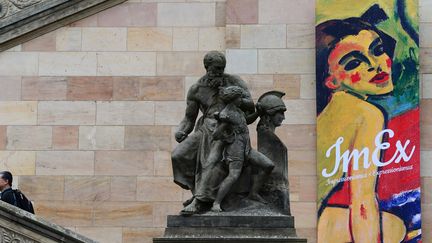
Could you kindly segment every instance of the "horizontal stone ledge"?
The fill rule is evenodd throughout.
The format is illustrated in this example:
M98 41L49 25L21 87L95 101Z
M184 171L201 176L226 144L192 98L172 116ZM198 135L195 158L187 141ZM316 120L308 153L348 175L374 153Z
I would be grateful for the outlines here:
M227 216L196 215L192 216L179 216L169 215L168 217L167 224L168 228L173 227L239 227L262 228L294 228L294 216Z
M126 0L46 0L40 0L33 4L25 7L24 7L12 15L0 17L0 51L3 51L59 28L76 21L89 16L106 9L126 1ZM13 4L8 1L5 2L8 4ZM3 11L8 11L7 9Z
M307 241L306 239L294 238L286 238L282 239L272 238L154 238L152 243L235 243L239 242L256 243L306 243Z

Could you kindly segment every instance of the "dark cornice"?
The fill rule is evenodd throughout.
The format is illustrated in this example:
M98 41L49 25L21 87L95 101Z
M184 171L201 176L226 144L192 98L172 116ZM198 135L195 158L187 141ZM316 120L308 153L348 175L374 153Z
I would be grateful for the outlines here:
M0 0L0 51L3 51L56 29L116 5L126 1L127 0Z

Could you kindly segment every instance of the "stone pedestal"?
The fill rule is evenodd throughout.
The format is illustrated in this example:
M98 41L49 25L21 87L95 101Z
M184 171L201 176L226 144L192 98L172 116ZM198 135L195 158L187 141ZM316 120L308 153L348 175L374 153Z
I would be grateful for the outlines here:
M167 243L171 242L182 243L190 242L199 243L215 243L222 242L227 243L231 242L266 243L276 242L291 243L307 243L306 239L297 238L294 226L294 218L291 216L251 216L225 215L221 216L215 215L194 215L189 217L181 216L168 216L167 228L163 237L153 239L153 243Z

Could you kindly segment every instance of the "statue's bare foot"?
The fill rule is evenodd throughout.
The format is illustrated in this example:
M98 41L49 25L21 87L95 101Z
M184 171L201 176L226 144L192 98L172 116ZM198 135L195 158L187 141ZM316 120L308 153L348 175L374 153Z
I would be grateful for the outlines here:
M191 197L191 198L183 202L183 206L185 207L192 203L194 199L194 197Z
M257 193L250 193L248 197L249 199L260 202L264 204L265 204L269 203Z
M211 209L212 212L222 212L223 210L221 208L220 204L214 203Z
M180 213L182 215L190 215L198 213L198 204L197 199L193 199L193 200L190 204L185 207L184 208Z

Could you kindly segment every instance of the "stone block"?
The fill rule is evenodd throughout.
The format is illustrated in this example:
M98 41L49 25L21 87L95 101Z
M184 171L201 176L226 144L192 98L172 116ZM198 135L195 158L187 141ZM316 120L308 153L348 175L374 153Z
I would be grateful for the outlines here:
M152 52L129 52L125 53L119 52L113 52L109 53L107 52L105 53L98 53L97 58L98 62L97 73L100 76L154 76L156 73L156 53Z
M56 31L57 35L56 36L56 50L59 51L81 51L82 47L82 30L81 28L71 27L63 27Z
M302 238L306 238L308 243L317 243L317 232L316 228L296 228L297 235Z
M283 125L277 129L276 128L276 133L283 142L287 147L288 151L295 150L314 150L316 147L316 125Z
M113 80L113 100L138 100L139 94L140 83L139 82L139 77L114 77Z
M128 227L134 227L138 225L144 227L152 227L153 216L153 209L152 205L148 203L132 202L103 202L94 208L94 224L100 226Z
M46 200L42 201L38 201L35 205L35 212L39 215L48 220L53 222L67 227L68 226L78 227L81 226L91 226L93 223L93 207L92 203L88 202L56 201L49 201Z
M1 76L0 79L0 86L2 87L0 90L0 101L17 101L21 100L21 77L19 76Z
M36 153L33 151L0 151L0 166L1 170L6 170L11 172L14 176L33 175L35 174L35 169Z
M315 0L292 0L288 1L284 0L260 0L258 13L259 19L258 23L260 24L295 23L315 23Z
M273 76L271 75L241 75L241 78L246 82L250 92L253 99L256 100L264 93L274 89L273 86L274 88Z
M41 151L37 152L36 163L36 174L39 175L94 175L94 152L90 151Z
M420 56L422 56L422 58L420 60L420 73L431 74L432 74L432 48L422 48L424 49L420 49Z
M289 73L298 74L313 74L315 71L315 67L314 63L315 59L315 50L311 49L269 49L267 50L263 49L258 51L258 56L260 57L258 61L258 72L261 74L291 74Z
M74 150L78 149L78 141L79 127L77 126L54 126L53 129L52 145L53 149L58 150Z
M2 52L0 55L0 72L2 76L29 76L38 75L38 53L24 52Z
M136 193L137 177L133 176L129 177L121 176L114 176L116 177L111 177L111 187L110 200L113 201L136 201Z
M37 102L29 101L0 101L0 124L5 125L35 125L37 118Z
M421 151L421 161L420 165L421 167L420 172L422 177L430 177L432 174L432 163L423 162L426 161L431 161L432 159L432 151L423 151L425 150Z
M186 105L184 101L158 101L160 102L155 102L155 124L158 125L178 125L181 121L183 118L185 114Z
M95 175L112 175L114 176L119 175L124 176L153 175L153 165L154 157L153 152L149 151L97 151L95 155Z
M310 202L316 202L317 198L317 180L316 176L308 176L302 175L300 176L290 176L289 179L290 201ZM296 200L293 199L298 199Z
M165 229L161 228L141 228L135 227L133 228L123 228L123 243L153 243L153 238L162 236Z
M283 122L283 124L316 124L316 102L313 100L304 100L296 99L294 100L286 100L285 103L287 110L286 118Z
M204 74L205 70L203 64L203 58L206 53L196 52L159 52L157 55L157 76L191 75L198 76Z
M217 27L215 28L200 28L199 31L199 50L202 51L206 51L217 50L221 51L225 50L225 28L223 27Z
M215 3L199 3L191 2L189 3L158 3L158 17L157 22L159 26L180 26L184 27L193 26L215 26Z
M215 19L215 26L220 27L225 27L226 25L226 5L225 1L219 1L221 2L216 2Z
M7 150L47 150L52 148L52 127L46 126L9 126L7 130Z
M166 126L127 126L125 129L125 149L130 150L159 151L157 150L167 151L171 151L171 131L170 127Z
M199 28L185 27L183 28L173 28L173 50L176 51L191 51L198 50Z
M180 203L182 200L182 189L177 185L173 182L171 178L161 178L141 177L137 177L137 201L156 202L174 202L176 201Z
M121 243L122 243L122 232L123 232L121 227L77 227L76 232L96 241L100 242Z
M97 14L97 26L102 27L125 27L129 26L130 22L129 18L125 16L129 16L129 9L127 5L125 4L121 4L105 10Z
M226 57L227 61L226 72L230 73L241 74L256 74L258 70L258 55L257 50L251 49L227 49L226 52Z
M316 202L292 202L290 206L291 206L291 212L292 214L295 218L295 227L298 228L315 228L317 224L317 219L316 214L317 216ZM308 216L306 217L305 215L310 215L310 217Z
M421 189L422 195L422 201L423 203L432 204L432 190L430 190L432 187L432 177L424 177L426 178L422 178L422 191Z
M422 124L431 125L432 125L432 99L421 99L420 104L420 111L421 109L420 117L420 121Z
M63 200L64 192L64 187L65 181L64 176L20 176L20 189L32 200L38 201L49 200Z
M139 92L140 90L139 100L151 100L157 101L168 100L172 101L177 100L185 100L184 87L184 77L179 77L173 76L171 77L145 77L140 79L140 83Z
M64 200L71 201L104 201L109 200L110 196L110 186L111 184L110 177L100 176L66 176L64 180Z
M129 28L127 35L127 49L130 51L171 51L173 46L173 32L172 28L147 27L145 28Z
M112 102L97 102L97 124L100 125L154 125L154 112L155 108L153 102L141 101L134 102L128 101L116 101Z
M155 151L154 154L154 175L157 176L171 176L173 175L171 157L171 152L165 151Z
M426 242L427 242L426 240L430 239L431 236L432 238L432 235L429 230L432 225L432 220L430 216L431 214L432 216L432 204L422 204L421 208L422 210L422 229L425 234L422 240L423 240ZM427 229L427 230L423 230L425 229Z
M420 127L421 125L420 131L421 129L421 138L424 138L422 139L421 140L421 148L424 150L432 150L432 143L431 139L426 139L429 138L432 136L432 125L425 125L421 124Z
M301 75L300 95L300 98L305 99L316 99L316 83L315 79L316 79L314 74L305 74Z
M316 160L316 151L308 150L305 151L301 150L290 150L288 154L288 171L289 175L296 176L303 176L301 175L308 176L315 176L316 174L316 167L317 169Z
M422 77L422 97L424 98L428 98L428 99L432 98L432 74L424 74Z
M42 51L40 52L47 51L55 51L56 49L56 33L57 32L53 31L48 33L31 40L26 42L22 44L22 50L25 51Z
M258 0L227 0L226 5L226 20L227 24L258 24Z
M82 50L85 51L126 51L127 47L127 28L82 28Z
M301 76L299 75L274 75L274 89L281 91L285 93L285 95L282 99L296 99L300 98Z
M67 100L108 100L112 99L113 95L113 77L72 77L68 79Z
M0 126L0 150L5 150L7 143L7 126Z
M287 32L286 25L282 24L277 25L245 25L241 26L241 48L285 48L287 44Z
M314 23L309 23L307 24L288 24L286 34L287 32L287 48L314 48L315 46L315 28Z
M153 220L154 227L166 227L167 225L167 216L170 215L177 215L183 208L183 207L182 203L178 202L157 202L159 203L154 203Z
M432 2L431 2L428 0L420 0L419 3L419 12L420 22L432 22L432 15L430 14L430 10L432 7Z
M225 41L227 50L228 49L238 49L240 48L241 36L241 26L239 25L227 25L226 28Z
M145 26L156 26L157 16L157 4L155 1L147 3L142 3L142 1L138 1L134 2L130 1L131 2L124 3L111 8L97 14L97 22L98 26L103 27L114 27Z
M35 76L33 77L22 77L22 100L65 100L67 91L67 77L39 77Z
M157 4L156 2L153 2L149 3L126 3L127 7L128 7L129 13L128 18L130 22L129 26L156 26L157 20Z
M96 106L95 102L87 101L43 101L39 102L38 109L38 124L43 125L91 125L95 124L96 112Z
M45 53L39 53L39 75L42 76L95 76L96 74L97 62L96 53L92 52L49 52Z
M122 126L81 126L79 130L79 150L120 150L124 148L124 138L125 128Z

